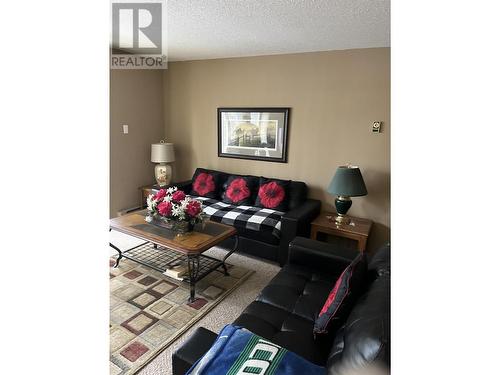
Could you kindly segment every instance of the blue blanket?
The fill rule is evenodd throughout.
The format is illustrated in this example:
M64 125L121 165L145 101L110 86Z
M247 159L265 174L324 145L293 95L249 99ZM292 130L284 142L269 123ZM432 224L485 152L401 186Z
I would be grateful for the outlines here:
M270 375L290 375L303 374L314 375L326 375L326 369L311 363L291 352L254 334L243 328L227 324L222 330L211 348L185 375L242 375L247 374Z

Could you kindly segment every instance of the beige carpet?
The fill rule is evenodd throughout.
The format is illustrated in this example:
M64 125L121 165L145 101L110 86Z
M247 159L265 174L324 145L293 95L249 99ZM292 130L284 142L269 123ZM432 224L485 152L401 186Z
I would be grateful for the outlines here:
M265 285L269 282L280 269L276 264L240 254L233 254L228 260L229 263L255 271L248 279L205 316L169 346L139 372L140 375L166 375L171 374L171 353L186 340L197 327L202 326L217 333L225 325L233 322L248 304L252 302ZM128 236L111 232L112 242L124 248L128 248L138 244L136 240ZM225 250L214 248L206 253L220 259L226 252ZM113 255L115 254L112 250L109 254Z

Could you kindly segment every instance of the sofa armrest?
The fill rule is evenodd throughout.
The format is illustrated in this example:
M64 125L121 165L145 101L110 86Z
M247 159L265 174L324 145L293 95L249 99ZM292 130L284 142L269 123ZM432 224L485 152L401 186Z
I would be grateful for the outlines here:
M188 180L184 181L178 182L172 184L172 186L176 186L179 190L182 190L185 194L189 194L191 192L192 186L192 180Z
M334 245L307 238L297 237L290 243L289 250L289 263L305 266L331 274L338 275L350 264L355 257L359 255L359 251L339 247Z
M211 347L217 338L217 334L200 326L195 331L172 355L172 371L173 375L184 375L198 359L202 357Z
M309 236L311 222L319 215L321 208L321 201L314 199L306 199L303 204L284 214L281 220L281 235L280 248L278 258L280 265L284 265L288 258L288 248L290 241L297 236Z

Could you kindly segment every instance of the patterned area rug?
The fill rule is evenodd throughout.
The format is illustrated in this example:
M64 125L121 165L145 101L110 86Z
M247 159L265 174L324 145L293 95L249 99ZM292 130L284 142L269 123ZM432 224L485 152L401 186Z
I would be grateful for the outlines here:
M233 291L251 275L253 271L227 264L230 277L216 271L209 274L196 285L196 301L189 303L189 286L185 283L167 277L161 273L126 259L121 260L118 268L112 268L116 260L110 258L110 375L134 374L174 341Z

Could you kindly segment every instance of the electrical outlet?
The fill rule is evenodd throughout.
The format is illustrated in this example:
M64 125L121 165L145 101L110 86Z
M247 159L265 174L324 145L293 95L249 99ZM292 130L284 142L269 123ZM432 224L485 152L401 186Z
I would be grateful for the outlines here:
M372 128L372 132L376 133L380 133L381 131L382 122L378 121L374 121L376 122L373 122Z
M123 128L123 134L127 134L129 133L129 129L128 125L125 125L124 123Z

